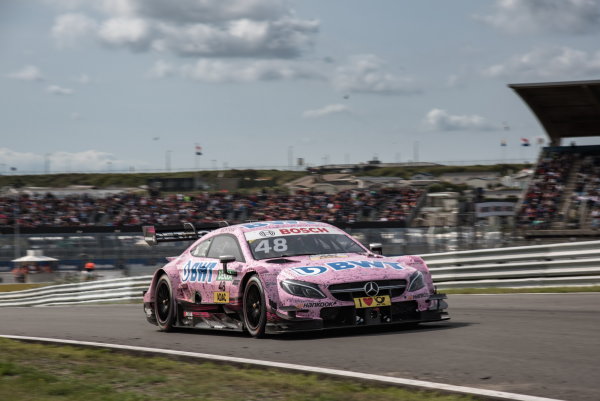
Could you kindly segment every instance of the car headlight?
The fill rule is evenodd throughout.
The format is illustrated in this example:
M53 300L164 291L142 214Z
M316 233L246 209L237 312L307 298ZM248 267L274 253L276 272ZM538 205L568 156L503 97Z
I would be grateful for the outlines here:
M316 284L292 280L285 280L280 283L283 290L289 294L301 297L308 298L326 298L326 295L322 293Z
M421 289L425 287L425 281L423 276L421 272L419 271L415 271L410 277L409 279L410 283L408 290L410 292L416 291Z

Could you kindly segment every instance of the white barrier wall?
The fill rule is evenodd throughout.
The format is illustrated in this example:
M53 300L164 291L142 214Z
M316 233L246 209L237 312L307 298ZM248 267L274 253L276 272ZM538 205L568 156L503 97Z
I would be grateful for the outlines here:
M459 288L506 287L551 287L600 285L600 241L572 242L571 243L516 247L442 253L421 255L430 268L438 289Z
M117 279L86 282L71 284L56 285L21 291L0 293L0 306L43 306L73 304L107 302L115 302L131 300L141 300L143 291L148 289L152 276L148 275L136 277Z

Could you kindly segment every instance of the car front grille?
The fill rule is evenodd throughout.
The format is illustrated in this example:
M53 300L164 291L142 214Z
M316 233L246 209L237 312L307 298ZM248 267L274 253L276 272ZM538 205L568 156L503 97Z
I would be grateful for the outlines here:
M353 298L368 297L364 290L365 285L371 281L377 284L379 288L378 296L385 295L389 295L391 298L399 296L403 294L406 288L407 284L406 280L398 279L392 280L377 280L354 282L330 285L328 289L334 298L341 301L352 301Z

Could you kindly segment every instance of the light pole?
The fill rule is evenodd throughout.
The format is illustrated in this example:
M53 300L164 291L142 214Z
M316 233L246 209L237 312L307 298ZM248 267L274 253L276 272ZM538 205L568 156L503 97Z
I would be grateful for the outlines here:
M202 154L202 147L197 143L195 143L195 154L194 158L195 164L195 172L194 185L194 189L196 189L200 188L199 167L199 158Z

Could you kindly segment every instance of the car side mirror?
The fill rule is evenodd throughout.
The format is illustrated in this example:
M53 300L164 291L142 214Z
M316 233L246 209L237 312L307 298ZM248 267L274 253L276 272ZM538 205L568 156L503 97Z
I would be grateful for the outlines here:
M382 255L383 253L382 248L382 244L380 243L370 243L369 246L370 251L375 254Z
M227 275L236 276L238 272L234 271L228 271L227 266L227 264L236 261L236 260L235 256L229 255L221 255L219 259L223 266L223 274Z

